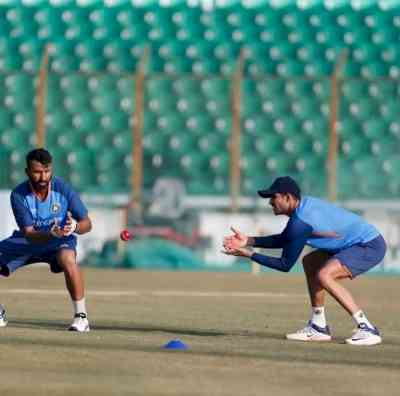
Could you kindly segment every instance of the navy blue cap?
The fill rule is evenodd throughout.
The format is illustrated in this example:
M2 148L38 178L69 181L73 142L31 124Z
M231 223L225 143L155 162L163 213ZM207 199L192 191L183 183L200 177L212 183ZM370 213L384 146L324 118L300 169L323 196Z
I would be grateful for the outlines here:
M280 177L276 178L270 187L264 190L259 190L258 193L262 198L271 198L274 194L279 193L289 193L299 199L301 198L301 191L299 187L295 181L289 176Z

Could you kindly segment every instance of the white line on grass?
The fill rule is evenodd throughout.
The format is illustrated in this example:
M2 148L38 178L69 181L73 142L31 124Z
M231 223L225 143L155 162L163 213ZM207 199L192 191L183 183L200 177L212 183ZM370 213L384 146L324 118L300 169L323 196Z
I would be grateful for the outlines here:
M247 292L213 291L209 292L195 291L185 291L175 290L163 291L141 290L117 291L95 290L90 290L86 291L89 296L119 297L129 296L127 297L144 296L167 297L227 297L250 298L302 298L306 295L301 294L274 292ZM0 294L21 294L44 295L66 295L66 290L42 289L4 289L0 290Z

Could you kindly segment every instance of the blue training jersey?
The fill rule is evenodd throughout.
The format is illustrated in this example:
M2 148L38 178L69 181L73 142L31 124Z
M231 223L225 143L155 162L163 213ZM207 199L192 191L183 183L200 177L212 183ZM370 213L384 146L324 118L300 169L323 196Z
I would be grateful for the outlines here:
M36 231L49 232L52 226L57 222L62 226L64 225L67 217L67 211L71 212L72 216L75 220L79 221L87 217L88 213L87 209L76 192L72 188L69 184L57 177L53 177L50 183L50 190L47 198L43 201L39 200L32 190L28 181L21 183L11 192L11 205L19 230L15 231L13 237L24 237L22 230L26 227L33 226ZM76 239L75 235L70 235L67 239ZM59 238L54 237L53 240L59 240Z
M304 247L306 245L333 253L357 244L369 242L380 235L376 228L354 213L323 200L307 196L301 199L299 205L291 216L285 228L281 234L264 237L255 237L255 247L272 248L282 248L283 250L281 258L275 258L256 253L252 254L252 259L262 265L281 271L287 272L292 268Z

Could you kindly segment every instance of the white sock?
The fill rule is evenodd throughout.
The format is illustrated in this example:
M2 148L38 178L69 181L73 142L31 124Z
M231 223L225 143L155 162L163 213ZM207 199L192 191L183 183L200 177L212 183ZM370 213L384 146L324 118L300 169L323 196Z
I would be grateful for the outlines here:
M86 309L85 302L85 298L80 299L82 300L78 300L76 301L72 300L73 308L74 308L74 312L75 314L79 313L83 313L87 314Z
M374 327L368 320L366 316L361 309L354 314L352 316L356 323L358 325L362 323L365 323L368 327L372 328Z
M325 310L323 306L321 307L312 307L312 313L311 322L320 327L325 328L327 324L326 321L325 314Z

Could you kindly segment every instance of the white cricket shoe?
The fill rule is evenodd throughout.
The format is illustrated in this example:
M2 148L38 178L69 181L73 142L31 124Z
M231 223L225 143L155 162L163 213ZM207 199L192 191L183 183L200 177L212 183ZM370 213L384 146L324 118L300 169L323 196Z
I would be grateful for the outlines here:
M379 331L376 327L369 327L366 323L361 323L354 331L352 337L345 340L346 344L365 346L369 346L379 344L383 341L382 340Z
M0 304L0 327L6 327L8 323L6 312L4 306Z
M310 321L309 321L306 327L303 328L294 333L290 333L286 335L287 340L304 341L330 341L332 338L330 332L329 327L327 326L323 328L316 325Z
M76 313L74 317L72 324L70 325L68 329L69 331L84 332L88 332L90 331L89 322L85 313Z

